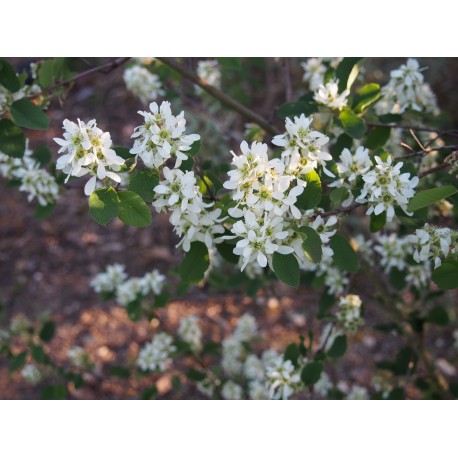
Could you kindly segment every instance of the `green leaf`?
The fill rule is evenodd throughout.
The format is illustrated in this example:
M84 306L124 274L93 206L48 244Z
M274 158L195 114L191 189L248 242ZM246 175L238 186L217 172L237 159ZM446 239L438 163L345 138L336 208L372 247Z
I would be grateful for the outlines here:
M55 334L55 323L52 321L48 321L43 324L39 334L40 339L44 341L44 342L48 342L52 340Z
M37 130L46 130L49 126L49 119L41 109L35 105L30 100L22 99L15 102L11 105L11 116L14 123L19 126L25 128Z
M322 189L321 180L319 176L314 169L309 172L301 177L301 178L307 182L306 188L304 190L297 198L296 206L300 209L304 210L316 208L319 204L321 200L322 193Z
M152 219L151 211L149 208L139 195L131 191L120 191L117 193L119 201L119 218L126 224L137 227L146 227L151 223Z
M155 196L154 187L158 185L159 181L159 176L154 172L148 169L144 169L133 173L130 177L128 189L134 192L140 196L144 201L150 202L154 200Z
M374 233L379 231L382 230L386 223L386 212L383 212L376 216L373 212L370 216L370 231Z
M66 399L67 395L67 390L65 385L63 384L57 384L55 385L50 385L44 388L41 396L43 400L62 400Z
M206 375L204 372L196 370L197 369L191 369L186 372L186 377L190 380L195 382L199 382L202 381L206 379Z
M387 127L375 127L370 130L367 136L365 141L362 143L369 149L373 150L379 147L383 147L388 140L390 136L391 132L391 128Z
M272 266L275 273L278 278L283 282L288 285L296 288L299 286L300 274L299 265L297 260L295 256L291 253L286 255L275 252L272 258Z
M237 264L240 257L236 255L232 252L235 246L225 241L223 241L223 242L216 245L216 248L219 253L223 258L225 260L233 264Z
M356 253L352 247L349 242L342 234L336 233L330 240L330 246L334 253L333 258L335 265L341 269L350 272L357 272L359 268L359 261Z
M380 97L380 86L375 83L369 83L362 87L357 93L354 98L353 107L353 111L356 113L361 113L365 111L368 107L377 101Z
M405 272L400 270L395 267L393 267L390 272L389 277L390 284L396 289L396 290L401 291L405 288L406 284L406 274Z
M11 358L9 364L9 372L13 372L21 368L25 364L27 355L27 351L24 351Z
M36 345L32 345L31 348L31 355L34 360L38 363L44 363L46 360L46 355L42 346Z
M53 59L48 59L40 64L40 67L38 71L38 80L41 87L45 89L49 87L53 84L53 80L54 64Z
M397 353L396 358L396 369L395 373L398 375L406 375L409 371L413 371L417 362L417 358L416 354L412 348L407 346L403 348Z
M51 215L54 210L56 206L56 203L52 203L45 206L37 205L35 211L34 215L36 219L43 219L47 218Z
M389 394L387 400L403 400L405 397L405 392L403 388L398 387L393 389L392 389Z
M302 246L306 255L311 262L317 263L321 261L322 253L322 244L321 239L317 232L312 228L307 226L303 226L295 229L302 234L304 240L303 241Z
M312 385L316 383L320 379L323 368L323 362L319 361L314 361L307 364L303 369L301 373L301 378L304 384L308 385Z
M357 76L358 72L358 68L357 63L363 58L355 57L349 57L342 60L337 67L335 73L336 77L339 81L339 93L344 91L346 89L350 89L350 88Z
M192 157L196 156L199 152L201 147L201 142L200 140L196 140L191 146L190 150L189 150L184 153Z
M334 204L336 208L340 206L340 205L348 196L349 190L343 187L339 187L341 188L336 188L331 192L329 196L332 203Z
M427 321L428 321L435 324L439 326L446 326L449 322L449 317L446 309L442 306L436 306L432 308L428 314Z
M328 313L333 306L335 304L336 300L335 296L333 294L329 294L325 290L320 297L318 305L319 305L318 311L317 314L317 318L321 320L321 319L325 318L328 314Z
M10 120L6 119L2 119L0 122L0 151L7 155L12 157L19 158L23 157L25 150L25 146L26 142L25 137L21 129L15 125Z
M35 150L33 153L33 158L37 160L41 166L44 166L50 162L52 157L51 151L49 149L46 145L39 145Z
M110 374L120 378L126 379L130 377L130 371L128 368L121 366L117 365L113 365L109 367L110 371Z
M332 358L336 359L341 357L345 354L347 347L347 339L346 335L338 335L334 340L330 349L328 350L327 355Z
M318 105L311 99L308 100L304 98L295 102L291 102L283 104L278 110L277 113L280 117L284 118L288 117L299 116L302 114L308 116L318 111Z
M97 189L89 196L89 214L98 224L105 225L113 218L118 216L119 210L119 202L117 193L112 187L107 189Z
M410 201L407 208L409 212L413 212L422 208L430 205L436 202L451 196L458 192L458 190L454 186L448 185L446 186L441 186L431 189L421 191L417 192L414 196Z
M205 273L209 266L209 257L208 250L205 244L201 242L192 242L190 250L186 255L181 264L178 268L178 272L184 282L189 283L197 283L203 279Z
M292 343L287 346L285 350L283 359L286 361L288 360L292 362L294 366L297 366L297 362L300 355L300 350L298 345L294 343Z
M116 146L116 147L111 148L115 151L117 155L126 160L131 159L135 156L131 154L129 148L120 146Z
M343 128L347 134L356 139L361 139L366 131L366 127L363 120L356 115L350 108L346 107L342 111L339 116Z
M338 137L338 138L335 144L332 146L331 153L334 159L334 160L338 160L340 155L345 148L350 149L353 145L353 138L348 135L344 133Z
M4 60L0 60L0 84L6 88L9 91L13 93L19 91L20 87L20 82L18 78L14 69L10 63Z
M158 396L158 391L156 387L157 386L153 386L144 390L141 395L141 400L149 400L153 399Z
M433 271L432 275L432 279L440 288L447 289L451 289L458 288L458 260L448 260L443 262L440 266Z

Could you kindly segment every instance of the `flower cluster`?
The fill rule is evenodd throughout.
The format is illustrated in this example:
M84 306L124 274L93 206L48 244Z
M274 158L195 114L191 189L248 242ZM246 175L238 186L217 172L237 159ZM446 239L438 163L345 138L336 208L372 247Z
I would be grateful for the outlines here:
M338 80L332 80L324 84L320 84L318 88L315 92L314 99L319 103L328 107L332 109L340 110L347 105L348 97L350 93L346 88L343 92L339 93Z
M300 381L300 375L294 366L291 361L278 358L273 365L269 366L267 373L267 378L269 386L269 395L270 399L288 399L295 391Z
M222 392L222 397L226 400L238 400L242 399L243 393L243 389L240 385L236 383L231 380L229 380L223 385Z
M41 381L43 377L41 372L38 367L33 364L26 364L21 371L21 375L24 379L27 382L33 385L35 385Z
M219 88L221 84L221 73L218 61L216 60L200 60L197 65L197 74L200 80L204 82L209 85Z
M86 184L84 189L85 195L90 195L97 188L97 179L106 181L110 179L117 183L122 182L120 177L116 172L121 171L121 166L125 163L124 159L117 155L115 151L111 149L112 143L111 137L109 132L104 132L98 128L95 119L85 123L79 120L77 124L66 119L63 123L64 132L63 139L54 137L54 141L60 145L59 154L64 153L57 161L56 168L62 171L68 175L66 181L67 182L70 176L81 177L87 174L93 175Z
M440 266L443 258L446 258L449 254L453 254L457 253L458 232L447 228L440 228L426 224L423 228L415 230L415 234L408 235L407 242L413 245L413 256L416 262L421 263L427 263L433 260L435 269Z
M377 114L396 113L403 113L409 109L420 112L426 111L435 114L439 112L435 96L428 84L424 82L424 76L417 60L413 59L408 59L407 63L402 65L399 69L391 71L390 76L391 78L388 84L382 88L382 97L375 107Z
M133 93L144 105L155 100L160 96L164 95L165 93L162 88L162 84L158 76L152 73L146 68L140 65L133 65L124 70L123 76L127 89Z
M158 334L140 350L137 363L141 370L146 371L164 371L171 361L171 356L176 351L176 347L173 344L173 338L165 332L162 332Z
M398 205L405 213L410 215L407 210L407 204L414 194L414 189L417 185L419 181L419 177L414 177L410 178L410 173L401 173L402 161L392 165L393 161L391 155L384 160L378 156L374 157L376 164L370 171L363 175L364 185L360 195L355 200L360 203L368 203L369 207L366 214L369 215L373 213L376 215L386 212L387 222L391 221L394 216L394 205Z
M120 305L125 306L137 300L141 300L151 295L158 295L162 292L165 282L165 276L159 273L157 269L147 273L142 277L135 277L129 278L125 272L125 266L118 264L108 265L105 272L100 273L91 281L91 285L97 293L114 293L117 301Z
M202 331L199 325L197 316L188 316L188 317L181 319L179 324L178 335L184 342L188 343L193 351L198 352L202 347Z
M147 168L160 170L170 158L175 158L175 163L174 168L180 167L181 163L189 157L184 153L190 150L193 143L199 140L200 136L196 134L185 135L186 127L186 121L183 110L177 117L172 114L170 102L165 101L159 106L155 101L149 105L150 112L144 111L137 112L144 117L144 124L140 125L135 128L131 138L135 139L134 144L130 151L130 153L141 158Z
M347 331L354 333L360 325L364 322L361 316L361 309L362 301L358 295L350 294L339 298L339 310L336 315L337 320L340 326Z
M336 68L342 58L314 58L309 58L306 62L302 62L301 65L304 71L303 80L304 82L308 83L309 89L312 91L316 91L324 82L325 75L327 70L326 64L332 68Z
M384 234L377 235L372 249L380 255L379 263L384 269L385 273L389 273L394 268L400 270L404 270L407 265L407 258L412 252L412 244L404 237L400 237L396 234L392 233L388 235Z
M15 92L11 92L0 83L0 113L7 110L14 102L20 100L24 98L32 97L35 95L40 93L42 89L36 81L37 77L35 71L35 67L31 67L31 75L33 80L32 84L26 84L22 86L19 90Z
M355 184L357 178L364 175L368 172L372 165L369 155L368 149L363 146L358 146L354 154L347 148L343 149L339 157L340 161L336 163L339 174L339 179L330 185L333 187L340 186L344 186L346 182L351 185Z
M71 364L79 368L83 367L88 365L89 360L88 356L82 347L78 346L72 346L67 352L67 356L70 360Z
M39 162L34 159L32 155L32 151L28 148L28 141L22 158L13 158L0 152L0 174L6 178L12 180L20 181L19 190L28 193L28 200L29 202L36 198L40 206L45 206L53 204L57 201L59 193L59 188L55 178L48 172L40 166Z
M206 210L213 204L205 204L201 193L196 183L195 175L193 171L184 172L179 169L171 169L164 167L163 171L164 179L154 189L156 197L152 204L158 212L165 211L171 211L170 222L174 227L174 230L181 239L179 246L183 246L183 250L186 252L190 251L191 243L197 241L204 243L210 249L214 243L219 243L218 234L224 233L224 228L221 223L225 219L221 217L222 209Z

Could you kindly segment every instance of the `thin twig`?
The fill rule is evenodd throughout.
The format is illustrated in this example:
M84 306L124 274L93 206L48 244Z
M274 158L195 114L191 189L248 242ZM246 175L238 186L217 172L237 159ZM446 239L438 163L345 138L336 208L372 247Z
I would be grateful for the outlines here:
M261 127L272 135L276 135L278 133L274 127L264 118L243 105L217 88L208 84L200 79L195 73L177 62L173 58L162 57L157 60L159 60L179 73L200 87L208 93L219 100L223 103L229 106L242 115L258 124Z
M117 58L105 64L100 65L79 73L65 80L59 82L49 87L44 89L40 92L28 96L28 98L32 99L44 94L51 92L60 87L64 86L93 73L99 72L108 73L111 71L127 62L131 57L124 57L122 58Z
M317 217L319 216L326 217L342 213L349 213L356 209L357 208L363 205L363 204L354 202L351 206L346 207L342 207L338 209L324 212L320 212L316 213L315 214L310 216L310 219L313 220Z
M441 133L441 135L450 134L448 135L458 136L458 130L454 129L442 132L439 129L435 128L419 126L406 125L402 124L386 123L378 123L366 122L367 126L372 127L380 127L397 128L406 130L421 131L437 133Z
M450 166L452 164L446 163L444 161L444 163L429 169L419 174L419 178L422 178L428 175L437 171L439 171L446 168Z

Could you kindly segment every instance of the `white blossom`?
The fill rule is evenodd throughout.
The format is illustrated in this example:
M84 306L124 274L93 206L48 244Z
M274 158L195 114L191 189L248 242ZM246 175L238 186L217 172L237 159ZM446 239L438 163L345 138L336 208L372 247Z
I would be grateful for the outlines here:
M269 386L269 399L281 399L286 400L294 393L297 385L300 381L300 376L289 359L285 362L280 356L267 370L267 378Z
M346 88L343 92L339 93L338 84L338 80L332 80L325 84L321 84L316 91L314 97L315 101L328 107L335 109L340 110L346 106L348 101L348 97L350 93Z
M313 386L314 391L322 397L326 398L328 394L328 393L333 387L333 385L327 373L323 371L321 375L319 380Z
M251 353L246 359L244 363L244 374L248 379L260 381L260 380L264 380L265 376L265 371L263 362L255 355Z
M225 400L238 400L242 399L243 395L243 390L241 386L234 382L230 380L224 384L224 385L222 389L222 395Z
M251 381L250 381L248 386L249 398L252 400L268 400L269 398L269 392L265 382L262 382L258 380L253 380Z
M111 292L115 292L118 286L124 282L127 278L127 274L125 271L125 266L121 264L115 263L106 267L106 271L100 273L95 277L91 280L90 284L94 289L98 293Z
M87 356L83 348L79 346L72 346L67 352L67 356L72 364L76 366L77 367L82 367L86 364L87 360Z
M407 263L407 256L412 253L412 245L407 238L399 237L396 233L389 234L391 235L378 234L375 239L374 247L374 251L380 255L380 264L384 269L385 273L389 273L393 267L399 270L405 270Z
M155 336L152 340L143 347L140 352L137 361L137 365L144 371L164 371L171 361L171 357L176 348L173 344L173 340L171 336L166 333L162 332Z
M346 330L353 333L357 330L358 326L362 325L364 321L361 316L361 309L362 301L358 295L349 294L340 298L338 304L339 310L336 315L339 325L343 327Z
M98 128L95 119L85 123L78 119L78 125L66 119L63 123L64 132L63 139L54 137L54 141L60 145L59 154L65 153L58 158L56 168L63 171L67 176L66 183L71 176L81 177L87 174L93 175L86 184L84 190L86 195L90 195L95 190L98 185L97 179L100 180L110 179L119 184L121 179L117 172L121 171L121 166L125 163L124 159L117 155L115 151L111 149L112 143L111 137L109 132L104 132Z
M251 315L246 313L239 318L235 329L233 334L234 338L238 339L238 340L247 342L251 340L257 336L257 324L255 318Z
M118 285L116 289L116 300L120 305L125 306L136 300L141 296L142 292L142 287L141 278L137 277L132 277L123 283Z
M242 358L244 354L244 350L242 344L240 340L232 336L223 340L222 345L222 366L227 375L232 376L240 374L242 370L243 366L242 362Z
M157 295L161 294L165 283L166 277L160 273L156 268L152 271L147 273L142 277L141 277L139 281L140 283L140 287L142 295L146 296L151 293Z
M26 364L21 371L21 376L23 377L25 381L31 384L35 385L41 381L43 377L41 372L38 368L38 367L32 364Z
M197 75L201 81L209 85L219 88L221 85L221 73L219 64L217 60L200 60L197 65ZM201 91L200 86L197 92Z
M166 94L162 88L162 84L158 76L152 73L146 68L140 65L133 65L124 70L123 76L127 89L132 92L135 96L139 98L142 103L146 104L155 100L160 96Z
M197 316L192 316L185 317L180 320L178 332L179 337L185 342L189 344L194 351L199 351L202 347L202 331L199 325Z
M369 397L367 389L363 387L357 385L353 385L351 389L347 395L347 399L350 400L367 400Z

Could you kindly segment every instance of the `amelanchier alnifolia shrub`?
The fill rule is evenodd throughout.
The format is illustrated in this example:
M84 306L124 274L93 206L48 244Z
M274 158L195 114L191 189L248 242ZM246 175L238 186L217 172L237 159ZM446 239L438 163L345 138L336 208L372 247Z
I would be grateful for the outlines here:
M427 303L437 290L457 288L458 265L455 181L457 155L445 129L425 126L424 114L435 120L439 110L434 95L424 79L424 70L414 58L390 73L390 80L382 87L359 72L362 59L310 59L302 64L309 92L277 109L284 121L284 132L253 115L246 131L248 142L240 137L240 150L221 160L204 161L197 156L201 147L205 152L205 137L187 131L184 111L172 109L172 102L153 100L164 94L155 70L163 72L168 62L128 64L123 76L128 87L150 111L138 111L144 121L131 132L132 143L126 147L114 147L110 133L101 130L94 119L88 122L64 120L64 138L54 138L60 147L56 166L67 178L91 175L85 186L90 215L103 226L115 217L132 226L142 227L151 224L151 210L166 212L185 257L176 272L180 278L179 292L202 281L220 287L233 265L233 284L243 284L252 295L276 277L291 287L307 284L323 289L316 316L325 323L318 343L312 335L288 346L282 354L271 348L261 353L252 350L253 339L257 338L257 326L252 316L246 314L218 348L219 363L203 369L210 347L196 317L185 317L174 337L161 331L141 350L137 364L142 373L167 371L175 358L185 356L197 364L187 376L205 396L229 399L285 399L314 387L319 396L366 398L371 394L358 385L339 387L324 370L325 363L340 358L347 349L347 337L365 324L357 279L364 275L390 315L404 322L389 329L409 329L406 347L400 350L395 363L382 365L400 378L427 358L415 341L426 323L439 324L449 320L446 309ZM55 203L63 176L49 174L25 144L5 148L3 132L21 134L20 127L44 126L41 111L24 124L17 114L21 100L10 95L22 90L29 97L31 89L4 76L0 66L0 89L12 93L0 100L6 117L0 121L0 172L9 180L17 180L22 188L43 207ZM95 291L125 307L131 319L152 318L176 290L172 275L155 270L140 277L128 278L123 265L113 264L91 282ZM193 84L208 83L217 99L226 69L217 60L199 61ZM425 364L427 372L419 382L424 393L449 393L442 376ZM42 62L35 70L45 89L56 78ZM386 392L377 390L377 396L398 397L397 378Z

